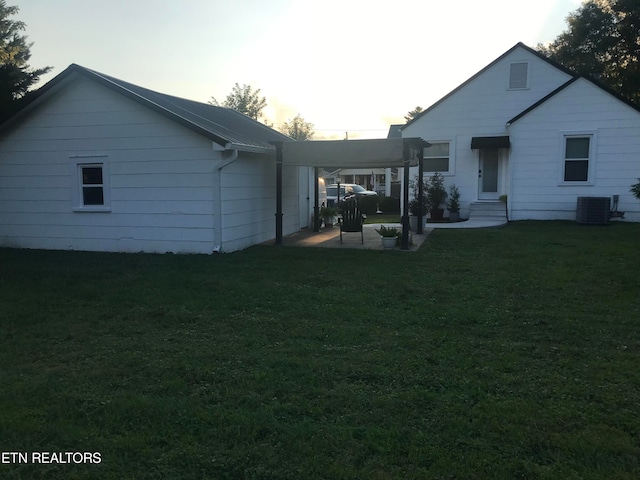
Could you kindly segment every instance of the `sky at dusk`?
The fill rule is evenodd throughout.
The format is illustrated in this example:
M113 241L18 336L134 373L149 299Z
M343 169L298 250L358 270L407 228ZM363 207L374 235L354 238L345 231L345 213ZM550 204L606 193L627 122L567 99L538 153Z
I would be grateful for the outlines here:
M205 102L213 96L222 102L236 82L259 88L267 100L266 117L276 128L297 114L315 125L316 139L333 138L372 138L385 137L391 123L404 123L404 115L417 106L429 106L520 41L535 48L537 44L550 42L566 28L566 16L580 6L580 0L386 0L55 0L7 0L7 5L18 5L20 12L11 18L25 22L28 41L32 43L31 67L53 66L52 71L42 79L46 82L74 63L159 92Z

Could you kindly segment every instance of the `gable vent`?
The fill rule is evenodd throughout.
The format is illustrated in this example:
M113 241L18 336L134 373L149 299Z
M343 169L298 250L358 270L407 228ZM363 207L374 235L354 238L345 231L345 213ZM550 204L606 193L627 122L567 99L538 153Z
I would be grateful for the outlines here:
M510 70L509 89L526 89L528 86L528 63L525 62L521 63L514 63L510 64Z
M609 219L610 203L611 199L608 197L578 197L577 202L577 222L581 224L600 225L604 225L608 223Z

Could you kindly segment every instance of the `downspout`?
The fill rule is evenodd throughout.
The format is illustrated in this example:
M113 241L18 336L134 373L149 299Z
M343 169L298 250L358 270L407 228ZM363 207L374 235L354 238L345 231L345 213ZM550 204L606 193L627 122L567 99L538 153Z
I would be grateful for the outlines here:
M223 226L222 217L223 219L222 210L222 182L221 178L223 169L234 162L238 159L238 149L228 149L221 152L221 158L214 167L217 173L217 200L218 206L214 223L215 223L214 228L217 233L217 238L214 238L214 245L216 245L213 250L214 253L219 253L222 249L222 238Z
M509 180L509 185L507 193L507 198L505 204L505 211L507 222L511 221L510 220L509 212L510 210L510 205L512 201L513 182L514 172L514 162L512 161L511 150L511 145L508 150L508 158ZM506 129L509 135L509 139L511 136L510 128L512 123L506 123Z

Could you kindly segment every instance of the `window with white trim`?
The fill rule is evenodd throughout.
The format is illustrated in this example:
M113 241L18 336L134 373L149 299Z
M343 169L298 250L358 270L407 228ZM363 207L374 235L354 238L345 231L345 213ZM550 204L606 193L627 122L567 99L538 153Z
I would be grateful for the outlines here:
M450 154L450 142L429 142L432 144L428 147L425 147L423 151L423 164L425 173L433 173L437 172L445 174L453 172Z
M93 164L91 165L81 165L82 199L82 206L104 206L104 194L103 171L103 164Z
M75 172L76 190L74 206L74 211L110 211L110 202L109 179L107 164L105 163L106 157L80 157L75 159Z
M592 135L564 135L564 149L563 182L567 183L574 182L588 182L590 177L590 173L592 161Z
M529 88L529 64L526 62L516 62L510 64L509 90L525 89Z

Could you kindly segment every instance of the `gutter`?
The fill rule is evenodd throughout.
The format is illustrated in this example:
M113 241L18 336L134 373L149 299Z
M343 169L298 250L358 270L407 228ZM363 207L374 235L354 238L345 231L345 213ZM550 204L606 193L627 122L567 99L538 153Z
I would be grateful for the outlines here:
M267 154L275 156L276 150L272 147L263 147L255 145L250 145L240 144L229 142L224 146L225 150L235 150L237 155L237 151L241 151L249 153L258 153Z
M222 170L233 163L238 159L239 153L237 149L226 149L220 152L222 158L215 165L215 172L214 176L217 176L217 182L214 187L216 191L213 192L214 198L214 207L211 211L215 210L213 247L213 253L220 253L222 250L222 235L223 231L222 212L222 198L221 194L222 188ZM214 151L217 150L217 146L214 142L213 147ZM217 202L217 209L215 207Z

